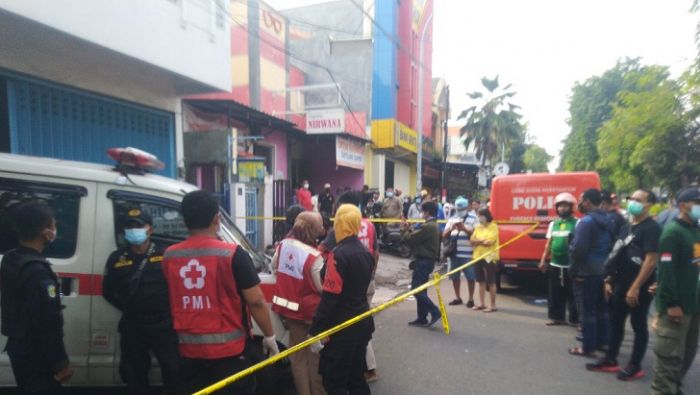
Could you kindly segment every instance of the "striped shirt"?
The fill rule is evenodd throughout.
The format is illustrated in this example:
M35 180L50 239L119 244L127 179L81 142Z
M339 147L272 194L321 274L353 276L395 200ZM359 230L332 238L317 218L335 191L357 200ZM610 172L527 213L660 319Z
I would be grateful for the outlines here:
M455 257L459 259L472 259L473 255L473 248L470 241L470 237L467 233L452 229L450 236L453 240L455 237L457 241L457 249ZM467 229L473 231L474 229L479 223L478 217L469 212L466 217L454 216L450 218L446 226L452 228L457 223L464 222Z

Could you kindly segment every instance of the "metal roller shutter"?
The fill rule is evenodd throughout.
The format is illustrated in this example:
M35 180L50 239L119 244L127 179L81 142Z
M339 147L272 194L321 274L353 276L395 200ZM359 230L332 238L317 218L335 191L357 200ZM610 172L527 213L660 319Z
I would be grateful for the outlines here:
M10 148L13 153L109 164L114 163L106 156L106 150L111 147L134 147L150 152L156 156L167 165L161 174L172 177L176 175L174 118L172 114L96 95L42 83L19 80L8 80L7 86L10 133Z

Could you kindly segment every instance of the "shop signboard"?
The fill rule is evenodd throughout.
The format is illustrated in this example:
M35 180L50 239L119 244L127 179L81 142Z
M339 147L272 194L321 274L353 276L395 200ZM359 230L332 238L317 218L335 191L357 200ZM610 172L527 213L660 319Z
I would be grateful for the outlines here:
M364 169L364 158L365 148L363 143L339 136L336 136L336 165L360 170Z
M405 125L399 122L396 122L396 145L405 149L411 152L417 153L417 132Z
M312 134L344 133L345 129L345 113L343 109L326 109L322 110L311 110L307 112L306 121L306 134Z

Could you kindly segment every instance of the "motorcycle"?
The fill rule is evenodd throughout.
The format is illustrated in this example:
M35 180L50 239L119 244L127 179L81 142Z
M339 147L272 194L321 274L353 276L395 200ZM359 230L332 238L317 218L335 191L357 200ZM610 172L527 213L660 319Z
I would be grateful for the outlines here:
M403 258L409 258L411 255L411 249L409 245L402 240L401 231L400 227L387 225L383 225L381 235L378 239L379 248L381 252L385 252L399 256Z

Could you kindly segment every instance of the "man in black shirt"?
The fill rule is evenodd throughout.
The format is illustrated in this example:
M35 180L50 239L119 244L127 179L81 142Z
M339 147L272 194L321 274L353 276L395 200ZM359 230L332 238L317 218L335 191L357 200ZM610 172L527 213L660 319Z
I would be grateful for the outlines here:
M111 304L123 313L118 328L121 335L121 352L120 373L122 380L126 382L131 393L138 394L149 394L149 385L148 374L151 362L151 352L154 354L160 366L163 384L169 393L174 393L177 388L179 363L178 340L172 324L168 295L167 283L162 270L163 250L151 241L152 227L152 218L146 213L137 208L129 211L124 222L124 238L129 245L112 253L107 260L103 282L103 296Z
M628 229L624 228L630 224L620 212L618 207L616 203L616 195L604 190L600 192L602 196L602 201L601 208L607 212L611 217L614 223L614 236L617 237L623 232L628 232Z
M2 334L8 337L6 348L17 385L22 393L31 394L53 394L59 391L62 382L69 381L73 374L73 369L70 364L63 341L63 320L60 289L58 279L43 254L46 247L56 239L57 233L56 222L50 209L47 205L39 203L27 203L18 207L16 212L19 247L4 255L0 268L0 280L2 328Z
M331 186L328 182L324 186L324 192L318 197L319 209L321 214L329 217L332 216L335 199L331 192Z
M656 197L652 192L645 190L638 190L630 198L628 210L633 219L630 234L621 242L623 247L615 258L606 264L606 294L610 297L611 315L611 333L609 347L604 358L597 362L586 365L589 370L608 372L617 372L620 380L633 380L644 376L641 365L649 339L647 319L652 298L648 288L655 280L654 272L658 255L661 226L650 217L649 208L656 203ZM628 365L621 371L618 365L617 358L624 336L625 324L628 315L631 315L631 322L635 335L632 354Z

